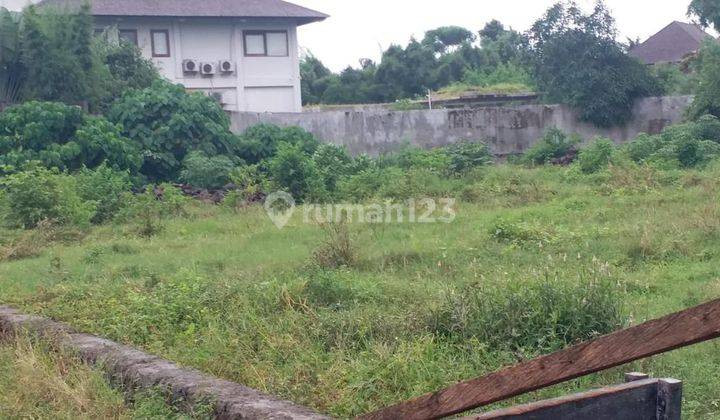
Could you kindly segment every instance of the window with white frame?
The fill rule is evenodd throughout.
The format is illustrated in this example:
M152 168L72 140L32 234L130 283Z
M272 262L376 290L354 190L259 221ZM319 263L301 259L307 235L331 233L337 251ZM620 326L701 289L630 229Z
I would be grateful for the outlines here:
M151 37L152 57L170 57L170 49L169 30L151 30Z
M287 31L244 31L244 43L245 55L249 57L287 57L289 53L288 35Z

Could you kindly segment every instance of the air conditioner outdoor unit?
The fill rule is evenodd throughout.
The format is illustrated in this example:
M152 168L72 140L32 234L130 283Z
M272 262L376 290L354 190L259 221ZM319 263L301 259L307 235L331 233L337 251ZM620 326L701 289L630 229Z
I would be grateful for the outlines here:
M236 68L235 62L234 62L230 60L221 60L219 63L219 68L222 73L231 73L235 72L235 68Z
M187 60L183 60L182 64L183 72L186 73L197 73L199 70L199 65L197 61L190 59L185 59Z
M200 64L200 73L203 75L213 75L217 73L217 64L208 62L204 62Z

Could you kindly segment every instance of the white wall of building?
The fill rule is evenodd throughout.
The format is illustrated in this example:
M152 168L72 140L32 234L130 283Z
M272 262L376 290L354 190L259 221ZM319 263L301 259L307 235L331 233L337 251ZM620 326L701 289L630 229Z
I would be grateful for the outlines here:
M96 28L113 27L137 30L138 45L144 56L152 60L163 76L174 82L183 84L187 89L222 95L222 103L226 110L233 111L268 112L302 112L297 35L296 25L291 22L264 20L189 18L95 18ZM243 31L251 30L288 31L288 57L264 57L244 56ZM217 63L221 60L232 60L236 65L235 72L224 74L220 72L212 76L204 76L197 73L184 73L182 64L185 59ZM170 58L152 57L151 30L167 30L170 38Z

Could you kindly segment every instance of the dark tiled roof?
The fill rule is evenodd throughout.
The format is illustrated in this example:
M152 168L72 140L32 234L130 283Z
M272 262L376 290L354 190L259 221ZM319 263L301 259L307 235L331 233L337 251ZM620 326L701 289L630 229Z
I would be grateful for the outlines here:
M703 31L699 26L691 24L675 21L641 44L632 49L629 53L647 64L672 63L680 62L684 57L697 51L705 39L712 38L712 36Z
M159 17L191 17L284 18L294 19L302 23L324 20L328 15L297 5L280 0L91 0L92 12L94 16L136 16ZM44 6L56 6L62 8L77 8L87 0L43 0L40 4Z

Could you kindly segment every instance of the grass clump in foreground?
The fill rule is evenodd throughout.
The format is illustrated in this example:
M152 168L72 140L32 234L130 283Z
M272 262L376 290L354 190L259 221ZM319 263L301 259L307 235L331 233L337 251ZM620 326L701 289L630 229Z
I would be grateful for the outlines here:
M129 419L166 418L177 419L208 418L210 412L184 414L166 400L165 394L159 390L151 390L132 396L131 401L127 401L124 394L110 387L101 372L84 364L72 355L56 351L42 343L24 336L19 336L0 344L0 417L5 418L107 419Z
M298 208L286 227L278 231L258 204L234 208L196 203L183 204L184 211L163 216L162 228L149 237L137 234L142 212L122 222L91 227L80 240L53 242L29 254L0 262L0 301L71 323L76 328L136 346L178 362L308 406L338 417L351 417L623 327L659 317L720 296L720 167L711 165L703 169L659 168L631 163L614 164L590 174L576 168L500 165L480 168L441 184L447 195L458 198L454 223L347 224L333 230L302 222L304 209ZM622 382L622 371L640 370L657 377L675 377L685 382L685 413L690 419L720 416L720 349L718 343L706 343L577 380L508 402L516 403ZM412 184L415 193L434 183ZM11 229L3 238L17 238L22 233ZM369 196L370 203L385 197Z

